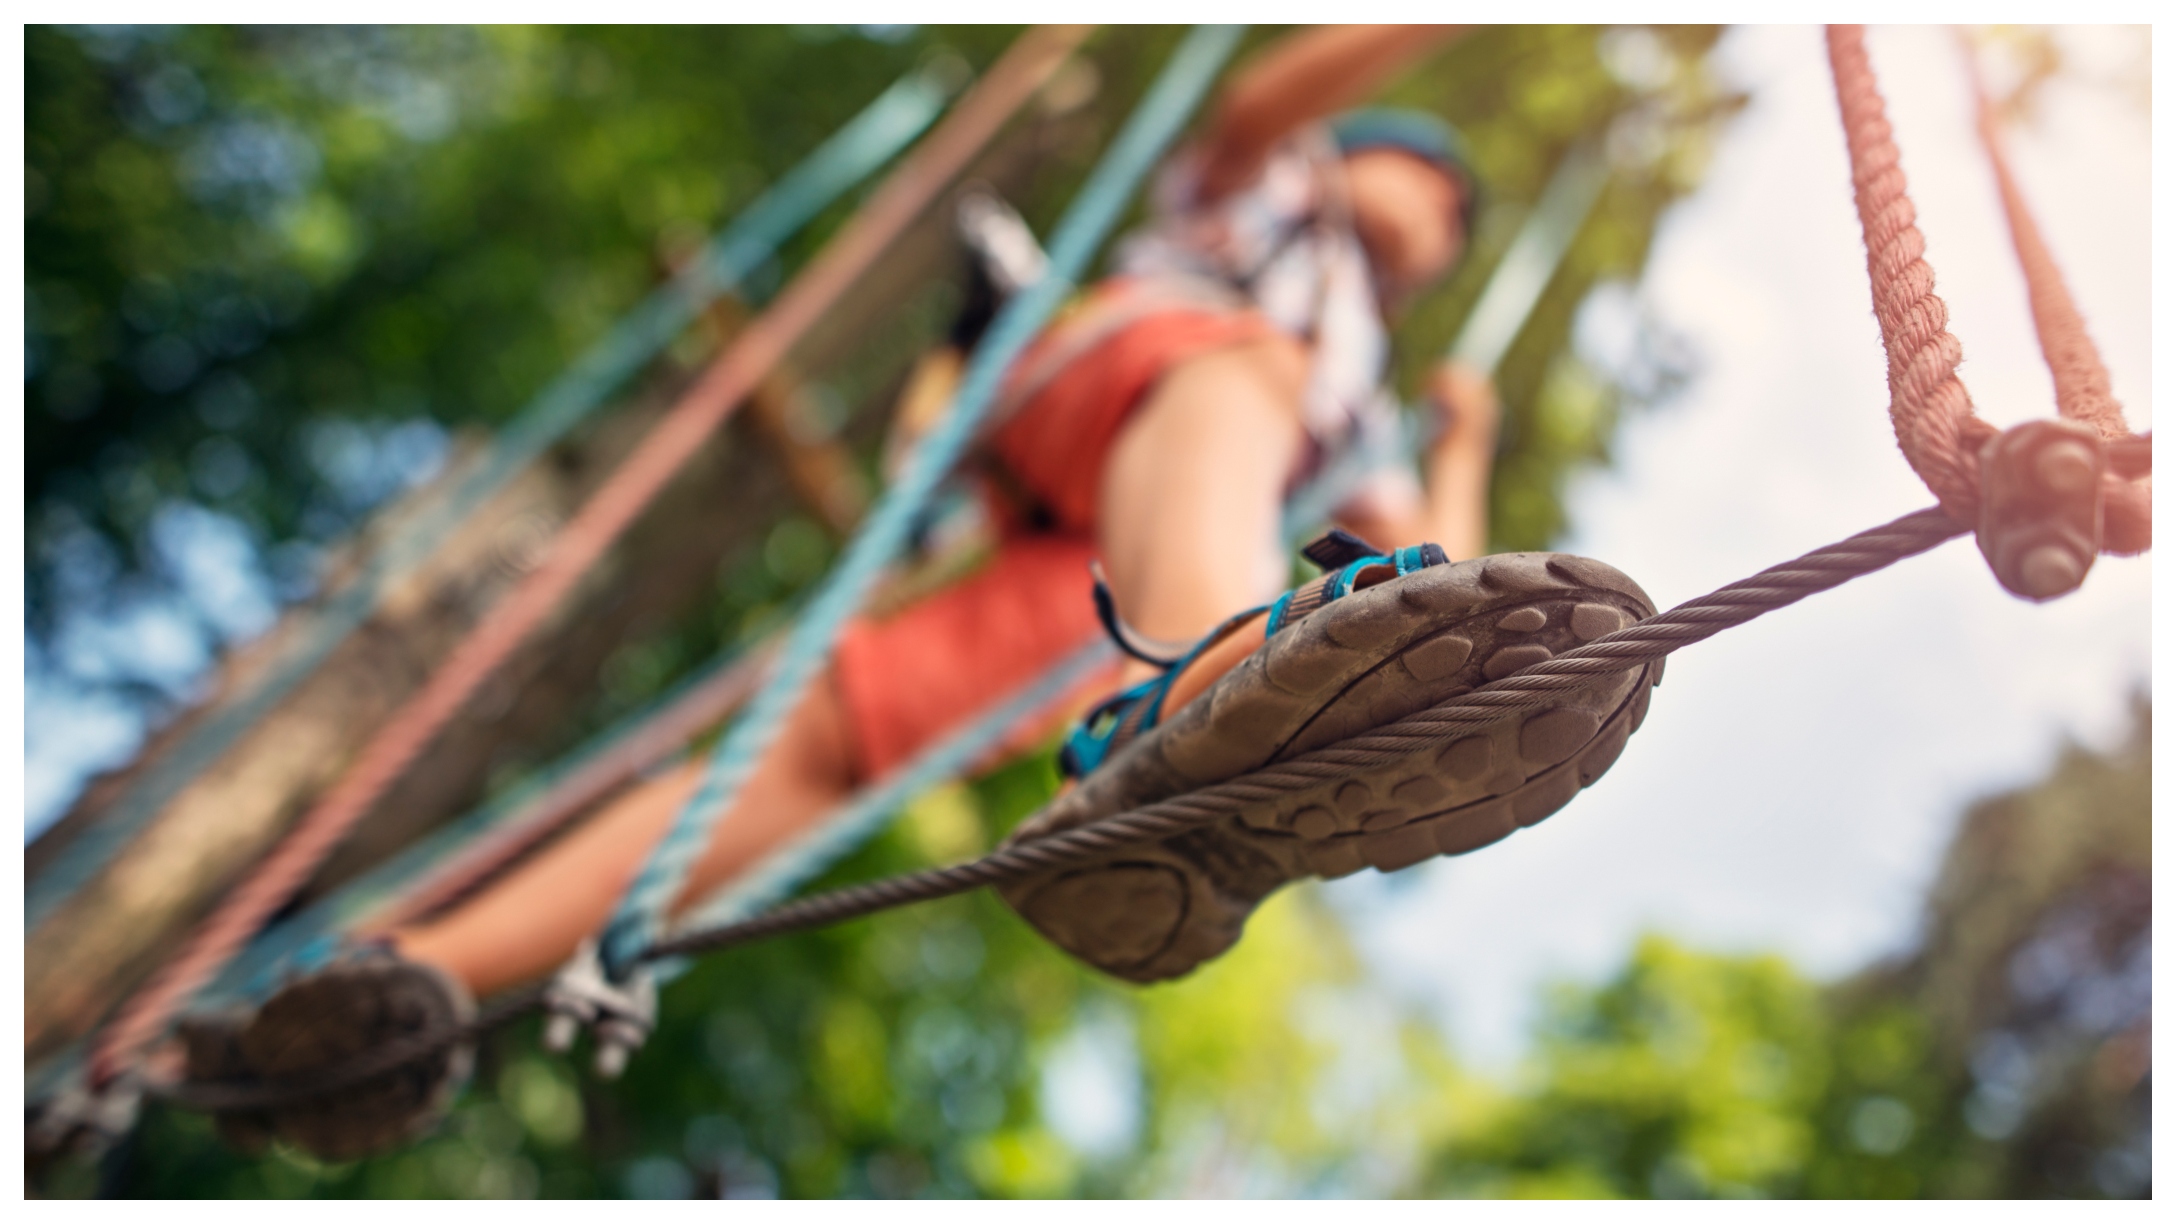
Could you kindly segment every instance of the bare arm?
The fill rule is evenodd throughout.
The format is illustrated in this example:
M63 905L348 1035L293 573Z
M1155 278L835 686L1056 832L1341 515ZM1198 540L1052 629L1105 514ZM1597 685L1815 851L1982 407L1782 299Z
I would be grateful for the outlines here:
M1248 183L1257 175L1267 154L1284 136L1304 124L1330 115L1364 100L1401 71L1465 31L1463 26L1352 25L1318 27L1292 34L1257 54L1225 88L1212 127L1201 181L1203 193L1213 199Z
M1338 510L1338 524L1380 548L1394 548L1434 541L1455 561L1483 555L1488 546L1488 499L1500 409L1488 376L1470 367L1445 362L1431 375L1428 392L1447 420L1424 458L1426 493L1416 496L1407 483L1402 490L1394 486L1355 500Z

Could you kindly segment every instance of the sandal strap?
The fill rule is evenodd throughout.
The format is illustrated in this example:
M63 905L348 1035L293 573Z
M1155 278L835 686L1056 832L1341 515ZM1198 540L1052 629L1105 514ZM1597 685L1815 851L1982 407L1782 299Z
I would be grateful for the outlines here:
M1327 604L1352 592L1367 571L1386 567L1394 571L1375 580L1385 580L1449 561L1443 549L1432 543L1402 548L1386 555L1349 533L1334 528L1302 549L1303 554L1327 571L1315 579L1284 594L1271 604L1253 607L1229 617L1180 654L1159 653L1153 648L1162 645L1126 624L1118 612L1100 565L1092 567L1096 614L1112 641L1127 655L1162 669L1160 675L1106 699L1091 710L1068 735L1058 757L1062 774L1077 779L1094 771L1114 752L1160 723L1163 703L1173 681L1193 660L1266 609L1264 640Z

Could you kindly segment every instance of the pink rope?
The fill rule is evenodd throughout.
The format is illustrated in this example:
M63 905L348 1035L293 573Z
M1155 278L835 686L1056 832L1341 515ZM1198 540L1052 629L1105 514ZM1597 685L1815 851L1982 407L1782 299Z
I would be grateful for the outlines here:
M2108 371L2014 177L2001 140L1998 119L1981 81L1976 57L1969 43L1964 44L1965 62L1976 105L1977 129L1990 161L2014 247L2028 287L2028 296L2038 340L2055 386L2057 408L2061 416L2091 426L2108 442L2133 438L2112 390ZM2150 483L2133 482L2111 474L2103 490L2104 552L2132 555L2151 547Z
M1866 53L1862 26L1828 26L1827 42L1852 170L1855 201L1865 242L1874 307L1888 361L1892 425L1906 459L1951 516L1968 525L1978 520L1978 451L1998 430L1975 416L1968 392L1955 373L1962 358L1961 345L1947 329L1947 307L1934 291L1934 272L1922 257L1925 249L1883 99Z

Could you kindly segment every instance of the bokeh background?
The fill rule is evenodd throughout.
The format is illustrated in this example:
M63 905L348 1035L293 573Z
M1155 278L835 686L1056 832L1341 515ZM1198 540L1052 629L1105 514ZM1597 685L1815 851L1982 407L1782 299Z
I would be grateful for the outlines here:
M160 1109L105 1159L49 1169L46 1192L158 1195L2111 1195L2150 1194L2149 559L2102 559L2081 593L2040 608L2004 596L1968 544L1956 543L1675 657L1646 727L1607 779L1554 819L1473 857L1289 890L1263 909L1239 950L1183 982L1139 991L1096 979L1038 942L992 897L966 897L716 958L668 991L663 1026L622 1083L598 1084L515 1028L485 1046L474 1084L442 1131L406 1152L346 1166L223 1149L201 1117ZM32 870L101 814L91 781L224 685L281 618L339 588L385 514L418 498L692 247L902 72L945 55L982 68L1012 36L1000 28L281 29L31 27L26 34L26 860ZM1404 390L1454 330L1559 156L1582 139L1607 148L1612 183L1500 373L1509 416L1495 497L1497 548L1557 547L1611 560L1667 605L1930 501L1896 452L1820 32L1811 28L1499 28L1462 42L1390 91L1464 126L1494 189L1470 265L1399 328ZM840 513L752 475L678 508L709 523L698 573L611 620L615 639L572 652L534 716L474 716L459 769L438 769L332 871L321 892L496 793L783 615L836 549ZM2137 428L2149 423L2149 42L2145 29L1974 30L2023 181ZM1870 37L1976 405L1999 424L2048 413L2051 402L1949 30L1878 28ZM900 380L960 305L960 255L932 228L922 260L886 279L871 327L800 359L784 438L738 422L718 444L720 471L773 469L793 440L839 448L865 494ZM1044 232L1177 33L1111 28L983 169ZM925 797L827 883L950 859L986 848L1055 784L1048 751ZM554 462L578 474L702 367L718 338L698 327ZM759 304L851 210L842 202L746 288Z

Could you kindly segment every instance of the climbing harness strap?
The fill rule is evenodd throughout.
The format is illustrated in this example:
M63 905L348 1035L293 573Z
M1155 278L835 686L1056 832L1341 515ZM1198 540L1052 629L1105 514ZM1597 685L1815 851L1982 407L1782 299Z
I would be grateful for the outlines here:
M836 637L865 594L906 541L916 511L958 460L994 397L1007 367L1064 299L1145 175L1192 111L1238 40L1239 27L1203 25L1189 34L1082 188L1053 234L1046 276L1004 305L969 364L951 411L908 455L902 470L845 549L843 559L824 581L783 646L777 668L717 750L701 784L634 879L602 934L601 951L607 972L622 974L663 927L664 915L722 816L828 656Z
M425 686L390 717L328 791L198 929L181 953L125 1003L95 1044L89 1072L95 1084L111 1080L164 1028L174 1012L286 901L492 673L541 624L690 457L797 341L957 175L1014 111L1044 83L1086 33L1079 27L1041 27L1030 31L974 86L942 124L896 168L866 204L642 440L555 538L543 561L444 658Z
M950 91L943 74L925 69L898 81L713 237L684 273L648 296L496 434L481 460L459 477L447 497L377 552L362 571L307 620L296 646L246 696L211 714L150 766L98 822L83 831L25 886L26 927L33 928L95 875L154 817L306 680L376 612L384 597L434 553L447 537L675 338L709 302L730 291L822 210L897 154L935 119Z

